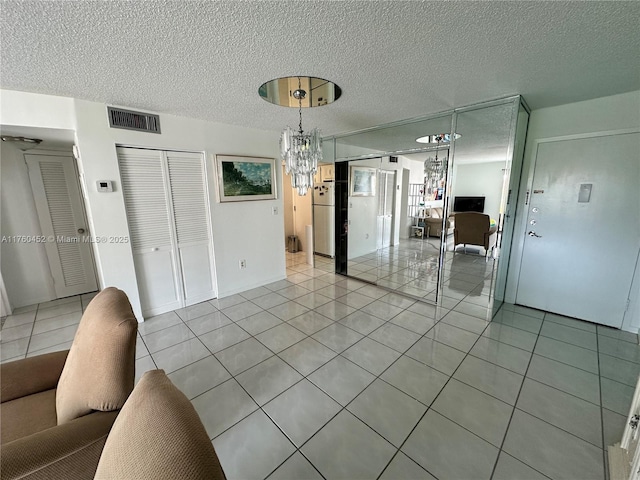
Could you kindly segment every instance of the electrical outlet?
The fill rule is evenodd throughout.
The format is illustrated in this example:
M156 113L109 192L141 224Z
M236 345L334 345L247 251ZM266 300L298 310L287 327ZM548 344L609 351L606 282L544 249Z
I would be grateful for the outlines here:
M241 269L245 269L246 267L246 259L245 261L244 259L239 261L239 268Z

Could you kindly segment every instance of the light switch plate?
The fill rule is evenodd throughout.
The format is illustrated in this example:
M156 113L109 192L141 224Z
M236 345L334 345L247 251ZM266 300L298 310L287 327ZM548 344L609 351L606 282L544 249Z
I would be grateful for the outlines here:
M581 183L579 192L578 203L587 203L591 200L590 199L592 188L592 184L582 184Z

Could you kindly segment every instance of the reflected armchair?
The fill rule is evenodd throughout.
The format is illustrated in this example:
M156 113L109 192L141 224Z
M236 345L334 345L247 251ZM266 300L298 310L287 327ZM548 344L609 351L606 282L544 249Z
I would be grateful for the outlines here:
M463 244L466 251L466 244L484 247L485 251L485 257L492 254L497 242L497 226L491 226L491 220L489 215L475 212L463 212L455 214L454 243L454 252L458 244Z

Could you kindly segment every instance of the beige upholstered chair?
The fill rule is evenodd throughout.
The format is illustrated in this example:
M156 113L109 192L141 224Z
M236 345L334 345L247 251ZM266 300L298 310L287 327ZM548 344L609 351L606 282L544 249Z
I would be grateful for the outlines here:
M137 322L126 295L116 288L106 288L91 301L83 315L70 350L51 353L0 365L1 385L1 478L49 479L54 478L74 479L93 478L104 443L119 410L124 404L134 386Z
M115 422L106 442L97 469L95 479L162 480L223 480L225 476L212 444L200 419L192 404L180 390L173 385L163 370L152 370L145 373L134 389Z
M429 216L425 218L425 222L428 227L428 235L431 237L440 237L442 233L443 213L443 208L438 207L430 208ZM448 232L453 223L451 215L446 221L446 227Z
M462 244L466 247L466 244L480 246L485 249L485 257L492 251L496 244L497 240L497 227L490 225L491 221L489 215L475 212L463 212L455 214L454 243L454 252L457 245Z

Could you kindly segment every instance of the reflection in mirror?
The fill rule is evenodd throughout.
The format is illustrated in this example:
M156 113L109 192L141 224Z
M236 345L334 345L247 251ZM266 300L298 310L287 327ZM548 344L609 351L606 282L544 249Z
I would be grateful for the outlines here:
M437 117L343 136L335 139L336 158L370 157L348 160L348 275L427 301L435 302L438 283L438 270L442 229L443 200L448 152L448 141L427 145L416 140L451 130L451 114ZM392 151L395 155L384 155Z
M378 181L378 175L381 165L381 158L349 162L348 232L348 274L370 282L377 282L377 244L378 198L379 194Z
M490 318L493 293L497 287L498 304L503 297L507 265L500 267L498 259L503 255L508 259L515 205L526 129L526 109L517 115L520 97L512 98L458 110L453 114L385 126L332 138L336 170L336 185L342 181L340 207L336 206L336 215L347 221L335 255L345 254L335 263L337 271L419 299L438 304L477 317ZM429 143L419 143L415 140L429 138ZM444 137L445 141L438 142L437 137ZM516 118L519 132L516 138Z
M518 107L518 113L513 152L513 160L507 165L507 171L510 171L510 180L508 180L508 186L505 197L505 210L501 236L500 256L502 259L498 265L494 292L493 313L495 314L502 304L504 299L510 254L515 224L514 223L516 214L515 210L519 191L519 184L521 175L526 135L528 126L529 114L522 102Z
M448 210L453 228L453 235L447 235L445 260L443 266L443 303L460 302L456 308L467 313L489 319L492 313L492 287L496 280L496 273L500 256L509 188L512 146L511 142L514 101L506 103L461 112L457 114L456 131L462 135L455 143L451 172L451 179L447 193Z
M314 107L326 105L335 101L341 96L341 90L339 86L327 80L315 77L299 76L292 76L275 79L264 83L259 88L259 92L260 97L269 102L278 105L288 107ZM304 95L302 99L294 97L294 92L299 89L304 91Z

